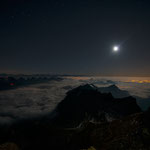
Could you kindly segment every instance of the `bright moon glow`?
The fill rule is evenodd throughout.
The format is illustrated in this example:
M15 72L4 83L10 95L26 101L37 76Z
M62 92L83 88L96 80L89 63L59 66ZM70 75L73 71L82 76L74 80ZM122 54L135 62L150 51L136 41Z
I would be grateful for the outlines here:
M113 49L114 52L116 52L120 49L119 48L118 46L114 46Z

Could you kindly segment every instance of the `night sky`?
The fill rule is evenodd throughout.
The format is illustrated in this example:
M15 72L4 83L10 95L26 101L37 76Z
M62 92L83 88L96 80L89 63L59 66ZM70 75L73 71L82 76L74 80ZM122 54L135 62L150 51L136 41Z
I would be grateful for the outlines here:
M39 0L1 0L0 3L0 72L13 73L40 73L63 74L112 75L137 76L150 76L150 0ZM120 50L116 53L113 52L113 46L118 45Z

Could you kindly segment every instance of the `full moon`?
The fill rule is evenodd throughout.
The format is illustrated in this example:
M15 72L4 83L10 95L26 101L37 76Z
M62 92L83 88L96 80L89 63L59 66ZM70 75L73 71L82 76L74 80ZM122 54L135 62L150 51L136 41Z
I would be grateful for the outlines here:
M120 49L119 48L118 46L114 46L113 49L114 52L116 52Z

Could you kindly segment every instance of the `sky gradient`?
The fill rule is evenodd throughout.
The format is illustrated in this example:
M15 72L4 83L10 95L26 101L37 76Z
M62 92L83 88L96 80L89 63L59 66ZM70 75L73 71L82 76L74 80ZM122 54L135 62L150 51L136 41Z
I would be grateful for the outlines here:
M19 73L41 73L64 74L110 75L137 76L150 76L150 4L149 0L98 0L39 0L1 0L0 5L0 72ZM114 45L119 45L120 49L117 53L113 53L112 50Z

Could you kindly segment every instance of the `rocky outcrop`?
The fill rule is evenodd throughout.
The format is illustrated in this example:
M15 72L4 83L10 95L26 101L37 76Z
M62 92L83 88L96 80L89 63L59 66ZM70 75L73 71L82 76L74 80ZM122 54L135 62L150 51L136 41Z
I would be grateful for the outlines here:
M107 121L121 118L125 116L140 112L142 111L136 103L136 99L130 96L129 97L121 98L114 98L111 93L101 93L98 89L98 88L92 85L86 84L87 85L80 86L68 92L67 95L64 100L59 103L57 107L57 111L58 115L55 119L56 124L58 124L62 126L65 126L70 127L79 125L82 121L87 120L92 120L98 122L103 122Z
M145 113L136 113L138 114L131 115L120 120L116 120L108 123L95 124L91 123L87 123L83 126L85 127L73 136L71 143L72 142L71 146L72 150L75 146L77 150L78 149L87 149L92 146L93 147L97 150L117 150L115 149L122 150L128 150L126 149L135 150L146 150L150 149L150 145L149 140L150 142L150 136L149 115Z
M19 150L19 147L14 143L5 143L0 145L0 150Z
M107 87L102 87L98 88L99 91L103 93L110 93L114 96L112 97L118 98L122 98L130 96L128 91L122 90L120 90L116 85L112 85Z

